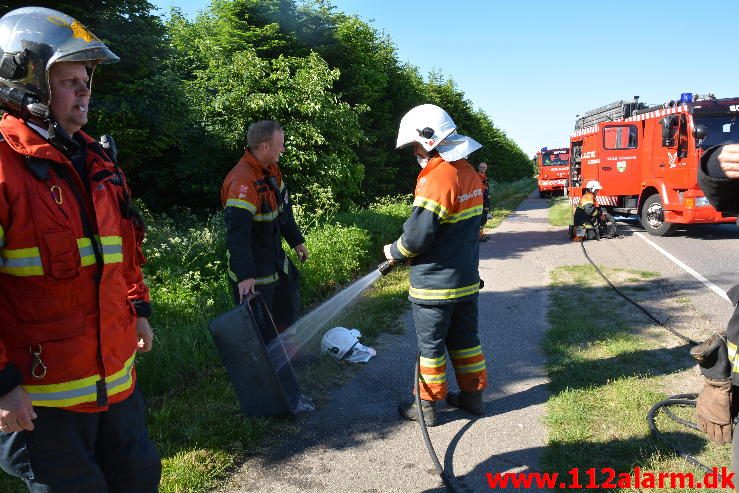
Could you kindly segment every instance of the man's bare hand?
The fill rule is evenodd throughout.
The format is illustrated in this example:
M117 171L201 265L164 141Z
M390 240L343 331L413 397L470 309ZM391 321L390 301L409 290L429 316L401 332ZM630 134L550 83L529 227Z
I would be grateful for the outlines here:
M718 159L722 169L728 178L733 179L739 178L739 144L729 144L723 146L721 152L718 157Z
M152 349L154 336L152 328L150 326L148 319L144 317L138 317L136 320L136 327L138 338L139 338L137 352L142 353L148 352Z
M241 303L246 295L250 293L255 293L255 278L249 278L245 279L238 283L239 301Z
M308 259L309 255L308 251L304 243L300 243L302 244L297 245L294 249L299 260L303 263Z
M33 421L37 416L33 408L30 397L26 390L19 386L0 398L0 432L9 433L25 430L30 431L34 429Z

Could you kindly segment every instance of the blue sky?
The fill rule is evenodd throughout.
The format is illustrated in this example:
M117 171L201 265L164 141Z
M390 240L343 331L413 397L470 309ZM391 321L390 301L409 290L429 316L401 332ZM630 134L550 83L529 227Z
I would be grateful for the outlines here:
M531 155L540 147L567 146L576 115L601 105L638 95L643 103L660 104L679 97L682 92L713 93L719 98L739 95L739 2L730 0L676 1L653 0L583 1L465 0L447 1L333 0L338 10L357 15L391 37L396 44L399 60L417 65L424 74L435 68L452 77L474 106L487 112L496 125ZM170 5L176 4L189 16L209 5L208 0L158 0L151 2L167 11Z

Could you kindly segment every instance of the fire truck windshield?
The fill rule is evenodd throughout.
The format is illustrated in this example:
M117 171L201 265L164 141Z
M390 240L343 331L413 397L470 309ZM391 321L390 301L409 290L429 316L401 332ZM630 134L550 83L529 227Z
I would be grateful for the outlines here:
M558 155L550 154L545 154L541 157L543 157L542 162L544 166L569 166L569 156L566 154L556 154Z
M701 142L701 147L705 149L716 145L720 145L730 143L739 143L739 128L736 115L722 115L720 116L696 116L694 119L694 125L702 125L706 127L707 131L707 137Z

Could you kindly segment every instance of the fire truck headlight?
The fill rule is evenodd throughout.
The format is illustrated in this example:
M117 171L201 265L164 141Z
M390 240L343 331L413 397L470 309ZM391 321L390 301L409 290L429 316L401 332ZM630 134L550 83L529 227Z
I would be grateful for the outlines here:
M708 206L709 204L709 202L707 198L705 197L697 197L695 200L695 207Z

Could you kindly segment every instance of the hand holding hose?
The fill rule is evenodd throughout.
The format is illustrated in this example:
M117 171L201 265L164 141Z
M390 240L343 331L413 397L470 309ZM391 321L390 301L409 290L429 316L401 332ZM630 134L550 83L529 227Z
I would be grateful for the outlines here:
M385 255L386 260L377 266L380 273L384 276L386 275L393 269L397 262L392 256L391 252L391 248L392 244L388 244L383 247L384 256Z

